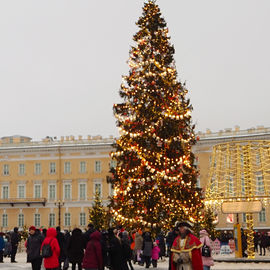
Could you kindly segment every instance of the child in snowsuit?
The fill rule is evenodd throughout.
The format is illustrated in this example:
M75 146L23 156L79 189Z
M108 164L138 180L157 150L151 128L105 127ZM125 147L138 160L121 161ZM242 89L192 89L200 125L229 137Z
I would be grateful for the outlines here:
M155 269L157 266L157 262L159 258L160 249L158 245L158 240L157 240L153 243L152 256L152 264Z

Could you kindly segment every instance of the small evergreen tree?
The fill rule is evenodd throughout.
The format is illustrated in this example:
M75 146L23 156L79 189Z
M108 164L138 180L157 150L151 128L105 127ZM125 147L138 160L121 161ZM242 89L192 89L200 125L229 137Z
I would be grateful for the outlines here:
M92 207L93 208L89 208L89 223L92 223L96 229L103 229L107 227L108 219L108 213L103 206L101 201L99 192L96 192L95 197L94 203Z

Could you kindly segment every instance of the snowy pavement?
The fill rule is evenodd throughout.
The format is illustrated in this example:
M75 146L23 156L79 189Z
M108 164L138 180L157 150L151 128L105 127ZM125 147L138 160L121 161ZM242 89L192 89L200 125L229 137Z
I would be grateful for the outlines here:
M248 263L250 262L245 263L241 263L219 262L215 262L215 265L210 269L213 270L239 270L243 269L248 270L261 270L270 269L270 263L266 263L262 262L258 263ZM18 253L16 257L16 261L18 261L18 263L10 263L10 258L4 258L4 263L0 263L0 269L3 270L31 270L31 265L30 263L26 263L26 254L24 253ZM168 258L165 259L167 260L163 262L159 261L156 270L167 270L168 268ZM215 258L227 258L229 257L234 258L234 256L232 255L217 255L219 256L215 256ZM134 268L136 270L141 270L146 268L141 266L140 266L136 264L135 263ZM267 253L267 256L263 257L257 255L256 258L270 258L270 253ZM71 265L70 268L68 269L71 269Z

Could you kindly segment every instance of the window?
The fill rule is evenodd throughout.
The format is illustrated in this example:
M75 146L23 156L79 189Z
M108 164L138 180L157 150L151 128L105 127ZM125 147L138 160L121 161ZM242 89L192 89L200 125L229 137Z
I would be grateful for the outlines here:
M49 173L51 174L55 174L56 172L56 163L55 162L51 162L50 165Z
M101 183L94 183L94 194L98 194L101 198L102 194L102 187Z
M50 213L49 216L49 227L54 227L55 225L55 214L54 213Z
M256 161L255 161L257 166L258 166L262 163L261 162L260 154L256 154Z
M19 175L25 175L25 164L19 164Z
M40 227L41 222L40 221L40 214L36 213L35 215L34 213L34 226L39 227Z
M264 209L263 207L261 212L259 212L259 222L266 222L266 214L265 207Z
M110 182L109 187L109 196L114 196L115 194L114 189L112 184Z
M200 188L200 178L199 177L197 178L196 187L199 188Z
M80 164L80 173L86 173L86 162L85 161L81 161Z
M4 199L8 199L9 197L9 186L2 186L2 198Z
M64 173L66 174L70 174L71 170L70 162L65 162L64 165Z
M25 185L19 185L18 188L18 198L25 198Z
M79 222L80 226L86 226L86 217L85 213L80 213L80 221Z
M34 198L41 198L41 185L40 184L36 184L35 186L34 184Z
M71 222L71 217L70 213L65 213L64 216L64 226L70 226Z
M49 187L49 200L54 200L56 197L56 185L54 184L50 184Z
M20 213L18 216L18 227L23 227L24 225L24 214Z
M79 199L81 200L85 200L86 198L86 184L84 183L80 183L79 186Z
M95 161L95 171L96 173L100 173L101 171L101 161Z
M242 219L243 223L246 223L246 213L243 213L242 215Z
M110 165L111 168L116 168L117 164L117 161L115 160L111 160Z
M257 189L257 194L264 194L265 191L264 187L264 183L263 176L261 173L260 175L256 175L256 187L257 185L256 191Z
M3 167L3 175L5 176L9 175L9 165L8 164L4 164Z
M64 184L64 199L68 200L71 199L71 184Z
M7 214L3 214L2 217L2 227L8 227L8 215Z
M41 173L41 164L39 163L35 163L35 175L40 175Z
M246 190L245 185L245 181L244 174L242 174L241 177L241 190L243 195L244 195Z

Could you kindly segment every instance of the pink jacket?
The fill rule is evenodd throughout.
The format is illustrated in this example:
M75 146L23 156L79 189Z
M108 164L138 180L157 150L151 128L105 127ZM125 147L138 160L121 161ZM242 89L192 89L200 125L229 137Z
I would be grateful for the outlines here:
M154 246L152 250L152 259L154 260L158 260L159 259L159 255L160 249L158 246Z
M209 237L207 233L202 235L200 231L200 241L203 245L205 244L210 247L211 250L211 242ZM211 255L211 257L206 257L202 256L202 261L204 266L212 266L214 265L214 261ZM205 231L204 229L203 231Z

